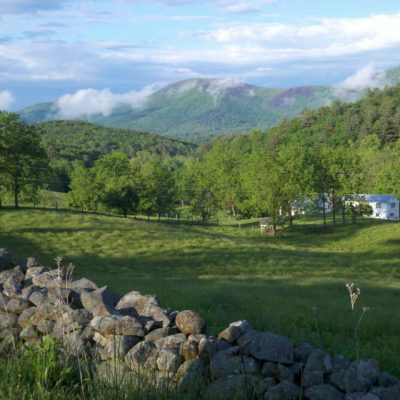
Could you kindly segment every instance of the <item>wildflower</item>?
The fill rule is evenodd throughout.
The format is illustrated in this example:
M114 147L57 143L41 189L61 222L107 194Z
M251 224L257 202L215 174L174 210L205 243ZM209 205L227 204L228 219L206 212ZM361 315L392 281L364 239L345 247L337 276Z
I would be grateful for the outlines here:
M356 302L361 293L361 290L358 288L354 288L354 284L352 283L350 284L346 284L346 286L349 292L351 305L351 309L354 310ZM355 289L355 291L352 290Z

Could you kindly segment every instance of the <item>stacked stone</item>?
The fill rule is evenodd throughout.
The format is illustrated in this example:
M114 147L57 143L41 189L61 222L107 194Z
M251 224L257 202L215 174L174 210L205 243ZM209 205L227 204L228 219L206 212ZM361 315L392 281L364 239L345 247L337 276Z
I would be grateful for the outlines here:
M239 321L231 324L216 337L209 336L204 318L195 312L188 310L179 312L163 309L155 296L132 291L120 298L106 287L98 288L96 284L85 278L72 282L58 269L53 270L40 265L34 258L29 258L15 266L12 262L10 252L0 248L0 346L3 350L20 342L29 345L40 342L43 335L50 335L59 341L68 354L74 355L85 354L99 375L109 380L113 373L117 373L119 382L123 379L132 382L144 380L160 388L171 388L183 391L197 392L198 398L211 399L227 399L238 398L277 400L400 400L400 381L395 377L379 370L378 362L368 359L351 362L341 355L332 356L322 350L305 343L294 345L288 338L268 332L256 332L247 321Z

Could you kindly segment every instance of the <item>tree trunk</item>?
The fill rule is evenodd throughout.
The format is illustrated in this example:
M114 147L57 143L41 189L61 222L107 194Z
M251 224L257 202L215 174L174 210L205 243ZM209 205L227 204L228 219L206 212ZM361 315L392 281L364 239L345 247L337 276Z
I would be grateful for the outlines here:
M18 197L19 187L18 177L14 177L14 200L15 208L19 209L19 201Z
M324 196L322 200L323 208L323 218L324 230L326 230L326 218L325 203L325 199Z
M332 213L333 221L333 225L336 226L336 197L335 192L336 191L332 190Z
M345 222L345 207L343 203L342 208L342 223L344 226Z

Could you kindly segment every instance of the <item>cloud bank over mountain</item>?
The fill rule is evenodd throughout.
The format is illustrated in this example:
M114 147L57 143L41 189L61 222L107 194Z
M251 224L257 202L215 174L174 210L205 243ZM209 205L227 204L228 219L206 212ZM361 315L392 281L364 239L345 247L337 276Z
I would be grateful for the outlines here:
M377 70L373 62L371 62L366 65L360 69L356 71L356 73L350 76L338 85L339 88L358 91L370 88L379 88L383 86L385 82L385 72Z
M54 105L57 117L63 119L75 119L98 114L107 117L112 113L114 109L120 105L129 105L132 109L139 108L156 89L155 85L145 87L139 91L132 91L120 94L114 93L110 89L97 90L92 88L79 90L72 94L66 94L57 99Z

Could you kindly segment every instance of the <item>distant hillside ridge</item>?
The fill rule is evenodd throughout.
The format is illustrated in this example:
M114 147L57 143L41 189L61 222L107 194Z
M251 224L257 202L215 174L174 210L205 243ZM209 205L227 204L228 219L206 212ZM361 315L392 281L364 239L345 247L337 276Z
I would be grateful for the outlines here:
M211 138L225 133L244 132L253 129L269 129L283 120L297 116L306 109L314 109L331 104L336 100L353 102L363 97L367 91L350 85L322 86L306 86L291 88L266 88L233 80L201 79L189 79L169 85L148 96L143 104L134 108L128 105L121 105L115 108L111 114L106 116L99 114L87 116L86 120L103 126L140 130L192 142L204 142ZM46 120L60 119L62 115L54 103L40 103L24 109L18 113L26 123L37 123ZM380 87L395 85L400 82L400 67L385 72L380 79L376 79Z
M191 153L196 147L195 145L172 139L158 135L127 129L105 127L82 121L74 121L56 120L43 122L36 125L41 135L43 143L47 151L52 158L65 159L69 161L80 160L86 164L90 165L101 156L117 150L122 150L131 157L135 156L137 152L144 151L165 156L185 156Z

